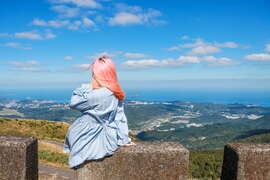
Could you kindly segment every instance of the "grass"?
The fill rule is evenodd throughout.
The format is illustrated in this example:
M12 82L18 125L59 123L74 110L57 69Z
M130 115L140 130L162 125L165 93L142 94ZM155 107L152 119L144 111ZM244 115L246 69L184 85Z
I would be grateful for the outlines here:
M57 122L42 120L35 120L19 118L13 119L0 117L0 135L4 135L25 136L34 136L38 138L39 139L47 139L59 142L64 142L65 135L69 125L68 123L61 122Z
M62 148L57 145L48 142L43 140L50 140L63 143L69 124L67 123L42 120L37 120L18 118L15 119L0 117L0 135L28 136L34 136L39 139L38 144L38 154L39 162L44 163L57 167L64 168L68 168L68 154L62 153ZM223 156L221 155L223 154L222 150L218 151L212 150L214 151L208 150L204 151L191 151L190 156L190 162L189 173L190 177L196 177L199 179L194 179L190 178L189 180L201 180L202 171L206 177L212 177L216 180L219 175ZM139 141L134 136L130 136L133 141ZM39 179L42 180L52 180L50 179Z

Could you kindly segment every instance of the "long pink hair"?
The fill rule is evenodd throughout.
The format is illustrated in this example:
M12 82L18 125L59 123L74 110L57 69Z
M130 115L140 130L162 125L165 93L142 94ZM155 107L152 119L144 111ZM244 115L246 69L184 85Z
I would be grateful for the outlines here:
M111 90L116 96L119 100L123 100L125 98L125 94L123 90L121 88L119 84L116 72L115 64L114 63L109 57L105 56L98 58L93 62L91 66L92 74L92 79L94 86L95 84L99 87L94 87L92 88L105 87Z

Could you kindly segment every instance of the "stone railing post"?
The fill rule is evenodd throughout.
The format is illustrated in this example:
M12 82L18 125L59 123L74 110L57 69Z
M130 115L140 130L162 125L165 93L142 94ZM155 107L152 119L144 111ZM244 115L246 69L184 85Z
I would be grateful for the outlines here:
M0 180L38 180L38 157L37 152L38 146L36 137L24 137L4 136L0 136Z
M222 175L221 180L270 180L270 143L229 143L224 148L224 157L222 169Z
M98 161L91 161L86 163L77 169L77 176L78 180L187 180L188 176L189 151L180 144L176 142L137 142L137 146L127 147L121 147L111 156Z

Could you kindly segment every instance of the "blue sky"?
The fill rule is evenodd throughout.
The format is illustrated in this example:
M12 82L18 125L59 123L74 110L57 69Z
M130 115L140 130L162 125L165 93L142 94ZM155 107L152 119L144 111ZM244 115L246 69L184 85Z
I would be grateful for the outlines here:
M270 89L270 0L264 0L214 0L178 0L170 1L146 0L11 0L2 0L0 6L0 89L45 88L72 88L91 79L88 66L95 58L101 55L109 55L116 64L120 82L124 89L151 88L241 88L249 89L258 88Z

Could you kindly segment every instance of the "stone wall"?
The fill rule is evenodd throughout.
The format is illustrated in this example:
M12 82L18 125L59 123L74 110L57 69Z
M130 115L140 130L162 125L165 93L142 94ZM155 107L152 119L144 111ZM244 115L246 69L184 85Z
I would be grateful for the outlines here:
M232 143L226 145L224 149L224 157L222 171L222 175L221 180L270 180L270 143Z
M120 147L112 156L96 161L89 161L80 166L76 171L77 176L77 180L187 180L188 176L189 155L189 151L180 144L176 142L137 142L137 146L127 147ZM270 180L270 143L229 143L224 148L224 155L221 180ZM0 180L38 180L38 158L37 154L38 146L36 137L26 137L0 136Z
M0 136L0 180L38 180L38 159L37 152L38 146L36 137L27 137L29 138L24 137L4 136Z
M105 158L99 161L94 161L88 162L83 165L77 169L78 180L146 180L187 180L188 176L189 151L180 144L175 142L137 142L137 146L127 147L121 147L115 152L113 156Z

